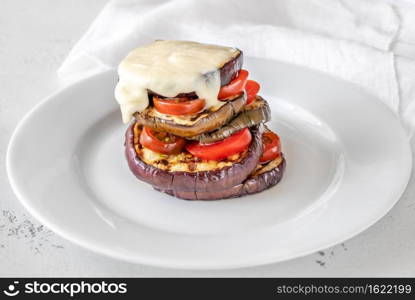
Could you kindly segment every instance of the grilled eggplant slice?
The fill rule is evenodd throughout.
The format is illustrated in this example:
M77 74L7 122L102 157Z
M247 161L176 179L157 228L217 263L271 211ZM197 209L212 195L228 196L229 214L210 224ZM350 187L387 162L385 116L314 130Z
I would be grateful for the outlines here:
M243 182L230 188L223 190L210 191L206 192L194 191L166 190L155 188L157 190L182 199L189 200L215 200L226 199L244 196L245 195L258 193L270 188L281 181L286 165L285 157L281 156L265 165L260 167L259 170L254 171L250 177Z
M271 117L270 109L268 103L261 97L257 95L256 101L250 105L246 107L233 119L229 123L218 129L212 132L205 133L197 136L186 138L192 140L197 140L203 144L213 143L224 139L230 136L236 132L244 128L254 126L260 123L264 123L269 121Z
M245 154L242 158L228 166L210 171L187 172L179 171L166 171L144 162L137 153L135 146L138 140L134 133L134 123L127 130L125 138L125 154L130 169L137 178L150 184L159 189L166 190L194 191L209 192L228 189L242 182L253 172L256 167L263 150L262 140L263 126L264 125L260 124L251 128L252 140Z
M215 111L203 112L194 119L190 118L180 120L180 118L165 115L165 116L158 115L154 107L149 107L143 112L134 114L136 121L141 125L147 126L155 130L168 132L183 137L190 137L209 132L221 127L226 124L240 112L244 107L246 103L246 93L243 93L232 100L228 100L225 104Z

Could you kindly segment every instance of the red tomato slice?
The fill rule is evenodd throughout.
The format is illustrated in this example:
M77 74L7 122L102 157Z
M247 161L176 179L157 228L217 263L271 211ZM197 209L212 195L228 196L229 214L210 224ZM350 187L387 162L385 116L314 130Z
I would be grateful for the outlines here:
M260 87L259 83L253 80L248 80L245 87L245 90L247 94L247 102L246 104L248 105L255 101L258 91L259 93Z
M157 132L148 127L144 127L140 135L140 144L145 147L153 151L164 154L175 154L180 153L186 143L185 139L168 133L162 132Z
M279 136L272 132L265 132L262 137L263 145L264 149L261 159L260 157L260 162L266 162L274 159L278 157L281 153L281 147L280 140Z
M205 105L205 99L198 99L190 100L187 98L170 98L162 99L157 97L153 97L153 102L154 106L158 112L165 114L174 115L185 115L194 114L204 109Z
M248 128L245 128L225 139L221 141L210 144L203 145L198 142L191 143L186 145L186 150L193 155L202 159L209 160L221 160L231 155L241 152L246 149L249 145L252 139L251 133Z
M233 79L230 83L225 86L221 87L221 88L218 95L218 99L221 100L228 98L228 97L240 94L244 89L246 84L247 80L249 74L247 70L240 70L237 77Z

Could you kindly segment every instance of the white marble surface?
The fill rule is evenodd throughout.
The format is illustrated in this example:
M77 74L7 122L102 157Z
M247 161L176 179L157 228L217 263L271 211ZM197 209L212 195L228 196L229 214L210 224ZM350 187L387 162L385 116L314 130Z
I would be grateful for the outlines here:
M1 0L0 5L0 175L0 276L20 277L25 276L44 276L48 277L67 276L129 276L136 277L159 276L350 276L415 276L415 188L409 188L402 198L389 214L369 229L345 243L318 253L286 262L258 267L221 271L190 271L163 269L126 263L95 254L66 241L45 228L30 216L18 202L8 183L5 167L6 147L11 134L18 122L29 109L59 86L55 71L71 47L81 35L106 1L102 0L29 0ZM415 179L411 178L410 186L415 186Z

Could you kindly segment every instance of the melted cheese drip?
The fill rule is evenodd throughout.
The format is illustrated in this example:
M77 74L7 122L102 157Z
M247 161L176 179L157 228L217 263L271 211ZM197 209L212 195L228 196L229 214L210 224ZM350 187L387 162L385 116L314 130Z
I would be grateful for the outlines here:
M217 96L220 88L220 68L227 62L238 55L239 51L234 48L218 46L186 41L157 41L147 46L138 48L129 53L125 59L121 62L118 68L119 80L115 90L115 96L120 106L124 123L130 122L134 112L141 112L149 105L147 89L166 97L173 97L180 93L196 92L198 97L206 100L206 109L213 107L219 107L225 103L217 100Z

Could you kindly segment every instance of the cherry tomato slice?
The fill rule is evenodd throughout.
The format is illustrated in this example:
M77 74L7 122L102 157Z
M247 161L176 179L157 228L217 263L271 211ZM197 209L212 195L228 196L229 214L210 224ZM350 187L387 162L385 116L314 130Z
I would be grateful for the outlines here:
M218 95L218 99L221 100L228 98L228 97L240 94L244 89L246 84L247 80L249 74L247 70L240 70L237 77L233 79L230 83L225 86L221 87L221 88Z
M261 159L260 157L260 162L266 162L274 159L278 157L281 153L281 147L280 140L279 136L272 132L265 132L262 137L263 145L264 149Z
M204 109L205 105L205 99L198 99L190 100L187 98L170 98L162 99L157 97L153 97L153 102L154 106L158 112L165 114L174 115L185 115L194 114Z
M247 101L246 105L248 105L255 101L257 93L259 92L260 88L260 87L259 83L253 80L248 80L245 87L245 90L247 94Z
M144 127L140 135L140 144L145 147L153 151L164 154L175 154L180 153L185 145L186 141L185 139L168 133L162 132L157 132L148 127Z
M191 143L186 145L186 150L193 155L202 159L209 160L221 160L231 155L241 152L246 149L249 145L252 139L251 133L248 128L246 128L241 130L227 138L221 141L210 144L203 145L198 142Z

